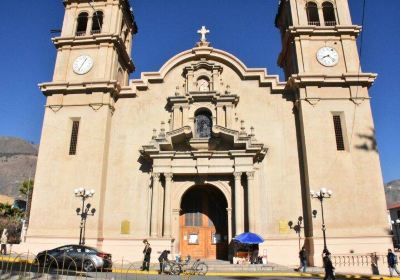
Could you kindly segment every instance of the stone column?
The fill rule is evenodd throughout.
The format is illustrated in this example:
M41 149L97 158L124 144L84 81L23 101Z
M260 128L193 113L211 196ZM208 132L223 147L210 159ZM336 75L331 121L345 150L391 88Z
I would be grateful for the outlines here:
M244 232L244 209L243 204L244 200L243 199L243 188L241 184L241 177L242 173L240 172L234 172L235 186L235 226L236 224L235 230L235 234L237 235Z
M171 192L172 178L173 174L171 173L164 173L165 179L165 199L164 220L164 236L170 237L171 235L171 226L172 228L171 214L172 210L171 209Z
M255 232L255 215L254 206L255 208L254 190L255 186L254 181L254 171L250 172L246 172L247 178L247 185L248 205L248 211L249 231L251 232Z
M230 241L231 241L232 237L232 208L228 208L225 210L227 210L228 226L228 245Z
M153 180L152 191L152 200L151 221L151 236L153 237L157 236L158 230L158 225L157 227L158 218L157 220L159 209L158 201L160 183L159 178L160 180L160 174L158 173L153 173L152 176Z

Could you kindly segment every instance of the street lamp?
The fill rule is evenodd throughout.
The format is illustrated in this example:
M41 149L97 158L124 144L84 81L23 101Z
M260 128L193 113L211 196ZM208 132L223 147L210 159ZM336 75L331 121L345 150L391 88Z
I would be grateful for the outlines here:
M305 228L302 225L303 221L303 217L301 216L299 216L297 222L297 224L293 226L294 223L291 221L288 222L289 227L295 231L298 235L299 240L298 241L299 250L300 250L301 244L301 229Z
M310 196L319 200L320 202L321 208L322 224L322 228L324 244L324 251L328 251L326 241L326 228L324 219L323 200L331 197L333 192L330 190L325 189L327 188L321 188L319 191L315 192L312 189L310 192ZM314 217L315 215L316 217L317 212L315 209L313 212Z
M93 196L95 192L93 189L89 190L87 190L83 188L79 188L74 190L75 196L82 199L82 208L77 208L76 210L76 214L81 217L80 228L79 246L80 245L84 245L85 243L85 238L86 220L89 215L93 216L95 214L96 210L95 208L90 209L92 204L88 203L85 205L86 198L87 199Z
M396 219L395 221L391 220L391 224L394 226L396 234L395 243L395 248L399 248L399 231L400 223L400 219Z

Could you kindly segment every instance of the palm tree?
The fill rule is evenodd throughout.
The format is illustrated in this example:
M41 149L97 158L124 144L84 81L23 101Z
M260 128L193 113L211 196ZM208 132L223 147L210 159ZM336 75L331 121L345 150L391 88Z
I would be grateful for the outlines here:
M26 198L26 219L26 223L29 223L30 210L31 206L32 196L34 185L34 180L29 179L22 182L19 188L19 191L20 195Z
M13 210L12 205L11 205L7 203L0 203L0 215L4 217L8 217L12 216Z
M26 180L22 182L19 188L19 192L22 196L27 197L32 193L34 185L34 181L30 179L31 180Z

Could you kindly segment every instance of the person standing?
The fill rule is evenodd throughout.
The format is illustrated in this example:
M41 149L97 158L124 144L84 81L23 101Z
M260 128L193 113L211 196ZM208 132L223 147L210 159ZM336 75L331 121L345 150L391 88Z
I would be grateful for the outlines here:
M152 248L151 250L150 244L147 239L144 239L143 242L145 245L145 249L144 247L143 253L144 257L142 266L141 270L143 271L145 270L149 271L150 263L151 254Z
M331 260L331 256L330 252L326 250L324 253L323 262L325 270L325 275L324 280L331 279L331 280L335 280L334 272L334 268Z
M307 252L305 248L305 246L303 246L301 250L299 252L300 265L298 269L296 270L300 271L302 268L304 273L305 271L306 273L307 265Z
M0 240L1 246L0 253L4 255L8 254L7 253L7 249L8 233L6 228L5 228L2 233Z
M388 252L387 257L389 270L390 276L391 278L393 275L393 270L396 271L397 275L400 275L400 274L397 268L397 256L393 253L391 249L388 249Z
M161 254L158 259L159 261L160 268L159 273L160 274L164 272L166 262L168 262L168 254L170 254L170 251L168 250L164 250Z

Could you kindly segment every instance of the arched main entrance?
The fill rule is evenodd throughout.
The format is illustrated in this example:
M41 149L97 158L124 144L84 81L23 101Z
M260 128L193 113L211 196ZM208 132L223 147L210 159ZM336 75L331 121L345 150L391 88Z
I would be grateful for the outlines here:
M190 255L195 258L216 259L227 259L228 236L227 202L222 192L212 185L200 185L191 187L183 196L181 202L181 211L179 220L180 230L180 251L182 256Z

